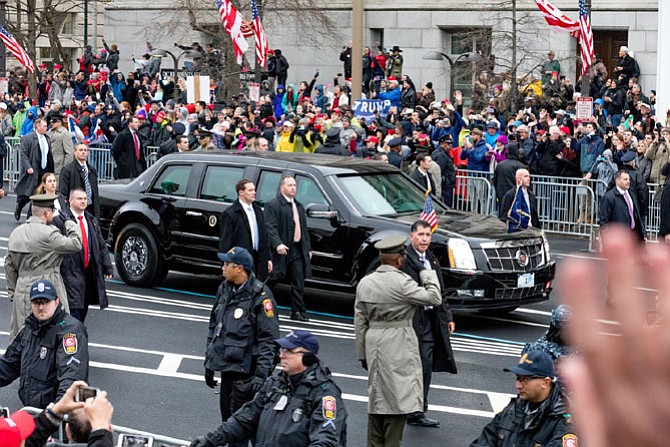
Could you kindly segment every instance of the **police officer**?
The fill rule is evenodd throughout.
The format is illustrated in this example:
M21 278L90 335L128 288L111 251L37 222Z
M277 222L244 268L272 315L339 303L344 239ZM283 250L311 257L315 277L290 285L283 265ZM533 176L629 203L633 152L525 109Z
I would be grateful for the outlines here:
M347 413L341 397L341 391L331 378L330 371L321 364L317 356L319 349L318 339L309 331L297 330L288 334L285 338L276 340L280 348L280 360L282 371L270 377L251 401L215 430L203 436L198 437L191 443L191 447L210 447L224 445L243 440L256 434L256 445L269 446L298 446L317 445L323 447L333 447L346 445L346 425Z
M45 408L49 403L61 398L73 382L79 380L87 380L88 372L88 355L87 332L83 324L65 312L57 295L56 287L49 280L41 279L32 284L30 289L31 313L26 319L24 325L8 347L6 352L0 359L0 387L7 386L20 376L19 397L24 405L40 408Z
M223 263L222 271L225 279L219 287L210 317L205 363L205 380L207 385L213 388L217 385L213 371L221 371L220 411L224 422L246 402L250 401L274 370L277 347L275 341L279 336L279 325L275 301L269 288L262 282L256 279L253 273L253 257L245 248L234 247L226 253L218 253L219 258Z
M483 430L479 438L470 444L470 447L514 447L559 446L571 447L578 445L578 440L572 420L567 408L562 389L556 381L554 363L549 355L540 351L531 351L522 355L517 365L503 370L517 375L515 385L518 394Z
M570 305L562 304L552 310L549 329L537 340L531 343L527 343L523 349L522 354L532 351L542 351L550 355L555 362L562 356L570 354L572 351L569 345L567 345L566 333L566 327L571 317L571 310Z

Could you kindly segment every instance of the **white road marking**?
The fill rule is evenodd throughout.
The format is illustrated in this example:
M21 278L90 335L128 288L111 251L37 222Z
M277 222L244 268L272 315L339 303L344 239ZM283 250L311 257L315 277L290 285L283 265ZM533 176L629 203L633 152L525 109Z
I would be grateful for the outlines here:
M169 354L164 356L160 364L157 369L159 371L171 373L177 373L181 363L183 356L174 354L171 355Z

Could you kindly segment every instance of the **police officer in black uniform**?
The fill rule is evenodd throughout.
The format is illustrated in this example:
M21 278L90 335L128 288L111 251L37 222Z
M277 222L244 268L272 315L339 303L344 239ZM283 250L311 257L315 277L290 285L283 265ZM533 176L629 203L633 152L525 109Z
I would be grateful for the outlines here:
M63 310L54 285L46 279L41 279L32 284L30 291L31 313L26 319L25 323L0 359L0 387L7 386L20 376L19 397L24 405L42 408L62 397L74 381L88 379L88 356L87 331L83 324Z
M219 258L223 263L223 275L225 279L219 287L210 317L205 363L205 380L208 386L214 388L218 384L214 378L214 371L221 371L221 379L220 408L223 422L227 419L246 402L250 401L266 380L273 373L277 349L275 341L279 336L279 324L275 301L269 288L253 275L253 257L245 248L234 247L226 253L219 253Z
M251 402L246 405L215 430L203 436L198 437L191 443L191 447L210 447L224 445L256 436L256 445L269 446L298 446L317 445L321 447L333 447L346 445L346 425L347 413L342 400L340 388L333 382L328 369L321 365L318 356L319 344L317 338L309 331L297 330L290 333L283 339L276 340L280 347L280 359L282 371L269 378Z

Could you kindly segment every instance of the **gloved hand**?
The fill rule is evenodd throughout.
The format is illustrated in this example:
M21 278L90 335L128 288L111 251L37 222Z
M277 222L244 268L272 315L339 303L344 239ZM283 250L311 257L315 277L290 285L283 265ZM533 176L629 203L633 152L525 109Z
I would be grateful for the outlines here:
M218 382L214 377L214 371L210 369L206 369L205 374L205 383L211 388L216 388L218 384Z
M414 270L418 273L426 269L423 263L417 258L415 258L411 256L405 256L405 261L408 265L408 266Z
M251 393L255 394L261 389L264 384L266 379L262 378L258 376L254 376L251 380L249 388L251 392Z
M190 447L214 447L212 443L204 436L200 436L198 437L197 437L191 442Z
M362 368L367 371L368 369L368 365L366 360L365 359L361 359L363 360L360 360Z

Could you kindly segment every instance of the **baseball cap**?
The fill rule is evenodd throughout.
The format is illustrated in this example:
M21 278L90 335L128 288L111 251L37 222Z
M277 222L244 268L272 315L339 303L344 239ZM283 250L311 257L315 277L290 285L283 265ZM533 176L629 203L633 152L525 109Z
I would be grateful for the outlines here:
M363 141L366 142L373 142L374 144L378 144L378 138L373 136L370 136Z
M229 262L240 265L248 271L253 271L253 258L251 254L244 248L236 246L232 248L226 253L218 253L219 259L223 262Z
M493 121L489 121L487 125L487 128L490 128L499 129L499 126L497 122Z
M636 155L635 151L631 150L629 151L627 151L621 158L621 160L624 164L625 163L632 161L636 159Z
M0 446L7 447L18 447L22 441L28 438L33 432L35 428L35 423L33 418L28 412L21 410L14 413L8 418L0 418Z
M274 340L282 349L293 349L301 347L315 354L318 354L319 348L319 342L315 335L308 331L304 330L295 330L290 332L283 338Z
M392 138L388 143L389 146L392 147L396 147L401 145L402 144L402 140L399 138Z
M522 355L517 365L509 368L505 368L503 371L512 373L523 376L537 376L555 378L555 372L554 363L550 355L542 351L530 351Z
M57 299L57 294L55 286L48 280L44 279L40 279L34 283L31 287L30 296L30 300L42 299L53 300Z

